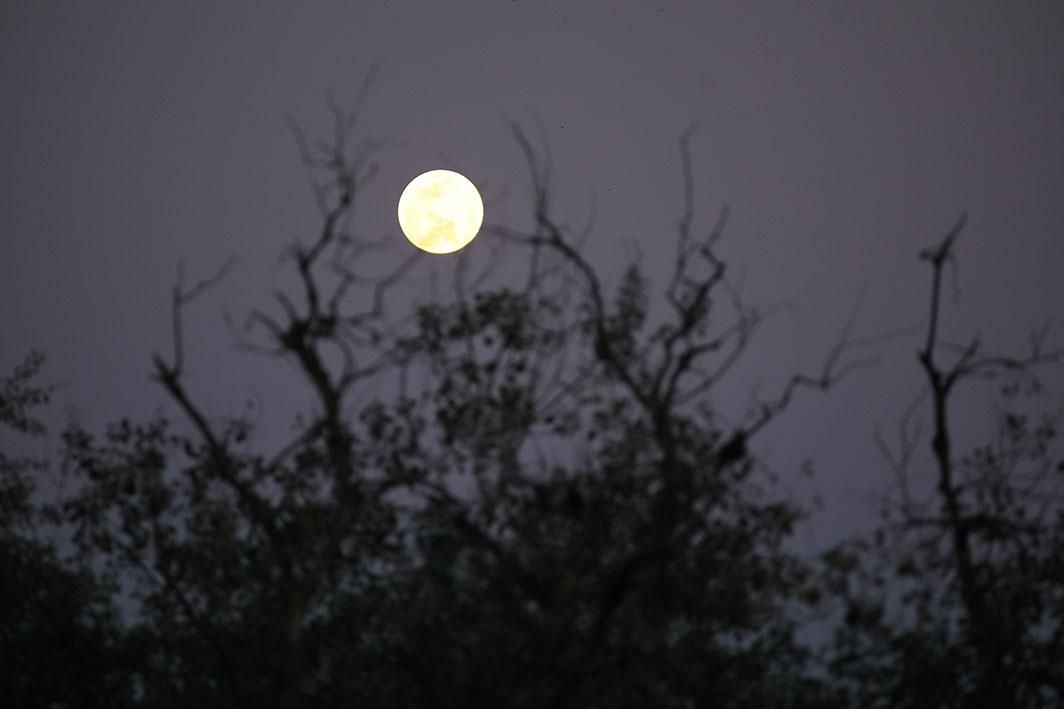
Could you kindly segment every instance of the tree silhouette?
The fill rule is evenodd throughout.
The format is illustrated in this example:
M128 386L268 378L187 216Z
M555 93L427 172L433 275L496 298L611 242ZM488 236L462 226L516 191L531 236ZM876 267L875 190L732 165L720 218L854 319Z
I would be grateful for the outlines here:
M519 127L514 134L532 174L534 232L492 226L492 235L532 253L524 286L471 289L460 269L454 300L418 306L412 325L398 328L386 316L388 292L413 264L413 256L370 285L365 309L349 313L349 294L365 283L358 256L377 244L357 239L348 225L358 195L374 173L375 142L354 138L359 100L349 113L333 104L334 138L318 153L295 131L304 162L324 178L314 185L323 220L316 238L289 251L301 292L274 294L281 316L256 310L236 332L242 345L295 362L317 402L295 439L268 454L248 448L249 420L212 420L186 386L182 309L225 273L187 287L180 278L173 294L173 355L155 357L155 377L186 420L181 428L163 419L115 424L101 438L75 426L66 433L68 473L79 482L62 508L80 552L131 585L138 618L130 632L149 639L137 683L148 704L299 707L360 701L379 706L679 706L688 701L759 707L803 693L803 655L784 607L806 572L782 547L800 510L760 487L745 442L764 428L802 387L827 388L848 371L841 340L816 376L793 377L777 399L758 402L739 428L723 430L719 413L698 402L730 372L763 318L739 299L715 250L727 213L697 238L687 134L680 142L685 194L663 323L648 322L650 289L637 264L630 265L613 294L553 216L547 167ZM357 400L357 382L392 375L403 383L394 399Z
M954 257L955 242L966 222L962 217L938 246L920 254L932 267L930 315L918 361L927 382L926 395L915 403L928 402L932 419L930 441L932 478L925 482L913 470L919 435L912 407L900 423L897 447L878 441L897 478L896 493L886 500L885 523L870 540L849 543L827 555L833 586L844 598L846 617L833 652L836 675L852 683L854 702L863 706L1056 707L1064 700L1064 552L1064 507L1061 492L1063 463L1053 461L1056 416L1028 414L1023 400L1042 390L1035 369L1057 360L1062 353L1045 349L1046 329L1033 333L1027 354L1011 357L986 352L978 337L959 347L940 336L942 271ZM987 380L1002 384L997 436L958 457L951 417L955 392L964 385Z
M182 271L172 294L173 352L153 357L154 378L181 417L116 422L99 434L73 423L64 434L65 495L54 506L33 505L24 466L4 462L4 564L32 569L5 586L4 637L19 705L185 707L402 707L979 706L1048 706L1060 699L1063 519L1051 482L1053 426L1006 411L1001 438L958 460L952 450L948 403L957 384L1007 373L1011 396L1032 383L1031 368L1053 357L1039 345L1025 359L988 356L977 342L961 348L947 367L938 328L941 278L961 225L926 255L933 272L930 324L920 356L934 414L934 506L919 506L907 483L915 442L906 423L900 452L892 451L901 496L880 532L829 551L820 567L786 550L803 509L775 491L752 456L750 445L802 390L824 391L870 361L856 358L850 322L814 374L793 374L776 394L735 413L710 406L709 396L731 373L768 315L740 299L718 250L728 211L704 227L697 221L689 131L679 141L683 198L671 270L659 292L636 262L627 265L614 289L581 250L582 237L555 218L549 152L515 124L514 138L531 178L531 228L487 224L487 236L522 254L527 272L502 284L471 276L459 255L451 297L415 306L408 317L396 317L390 299L419 257L400 257L384 275L370 276L362 257L387 245L357 235L355 206L375 174L379 143L356 135L364 89L349 110L330 100L332 139L313 144L292 126L323 219L316 236L287 250L298 287L274 293L275 305L228 324L241 349L295 365L313 397L313 408L294 413L293 437L269 449L251 443L256 423L248 416L211 417L187 382L183 308L224 277L231 264L188 287ZM44 402L43 390L26 387L38 364L31 359L0 397L0 422L34 432L25 407ZM78 668L60 695L38 678L49 661ZM42 538L48 524L68 535L79 559L67 560ZM809 629L832 637L820 651L798 637ZM370 381L389 383L373 398L358 387ZM841 610L834 626L822 613Z
M0 451L0 668L0 692L10 706L93 707L126 707L131 688L124 671L132 660L122 640L114 606L106 586L98 584L88 568L63 558L41 533L52 526L40 505L33 498L37 477L47 471L47 461ZM45 436L45 427L36 417L38 409L48 403L52 389L35 383L45 358L34 351L0 385L0 430L32 437Z

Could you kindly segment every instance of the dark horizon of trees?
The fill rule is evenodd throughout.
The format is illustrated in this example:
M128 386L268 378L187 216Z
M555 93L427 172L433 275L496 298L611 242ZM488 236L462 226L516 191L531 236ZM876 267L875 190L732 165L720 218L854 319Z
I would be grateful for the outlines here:
M242 349L296 364L316 405L293 414L295 436L270 451L251 444L253 420L207 415L186 380L183 308L226 273L173 288L173 352L153 358L154 378L181 418L122 419L97 432L74 422L62 433L63 496L43 501L33 493L47 462L0 452L0 695L12 707L830 707L1050 707L1064 705L1064 475L1054 416L1030 412L1039 367L1059 359L1040 330L1018 357L987 352L978 339L953 344L942 337L942 274L954 258L964 219L920 256L930 269L928 314L914 370L927 394L900 418L897 441L870 441L870 456L885 456L896 478L883 493L880 525L806 560L786 548L806 511L775 488L759 469L749 444L806 391L824 392L865 366L849 324L815 373L797 373L738 419L713 408L707 398L745 352L766 315L740 298L717 251L728 213L703 226L696 215L688 132L679 142L684 194L671 274L656 285L632 262L612 290L580 250L581 238L555 217L549 154L516 125L513 133L531 177L531 229L487 225L491 235L528 254L525 278L499 285L457 269L453 297L395 318L387 302L417 257L403 260L384 276L362 273L360 258L381 244L359 237L350 221L359 195L375 173L377 143L354 135L360 97L350 112L332 105L335 133L316 147L296 133L322 215L321 232L287 251L299 287L230 329ZM50 395L36 352L1 383L0 422L6 434L46 435L36 416ZM955 438L950 405L958 389L988 380L1000 389L999 433L969 449ZM396 386L387 396L360 398L358 384L386 378ZM929 470L916 466L920 448L931 451Z

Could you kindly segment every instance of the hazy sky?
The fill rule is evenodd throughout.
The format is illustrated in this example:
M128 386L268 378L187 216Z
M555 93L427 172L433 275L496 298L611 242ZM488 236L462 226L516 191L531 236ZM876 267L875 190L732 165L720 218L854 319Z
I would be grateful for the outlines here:
M863 290L861 332L872 333L921 322L926 310L927 272L915 257L966 211L971 222L959 245L961 301L948 329L960 339L979 327L991 346L1018 344L1030 327L1055 317L1057 342L1064 340L1064 41L1064 4L1057 2L796 2L449 1L443 2L252 3L6 2L0 10L0 365L5 371L31 347L48 353L48 376L71 383L58 398L94 421L153 411L163 398L147 379L151 350L169 348L168 293L179 257L194 275L207 273L232 254L241 259L231 278L189 312L191 386L215 413L233 412L250 390L263 395L275 412L306 404L304 390L277 376L277 364L234 357L219 315L224 305L237 313L266 302L283 244L313 235L317 214L283 118L293 115L313 134L325 128L324 89L349 100L373 61L382 67L365 114L366 133L393 141L381 156L381 177L361 206L365 234L396 231L394 207L405 181L432 167L458 167L488 195L507 194L487 211L492 222L519 219L526 177L506 121L541 116L553 150L563 217L579 222L595 194L599 219L587 253L604 274L618 273L626 258L641 256L651 274L663 274L681 198L676 139L690 122L700 125L693 144L699 210L706 223L727 203L733 215L724 245L751 301L801 306L768 329L722 397L722 405L739 406L759 377L768 391L793 371L814 369ZM883 366L856 376L829 397L806 396L759 444L769 461L800 494L823 493L836 525L857 524L870 513L860 496L889 480L870 442L877 421L888 427L919 387L915 335L882 348ZM817 462L817 480L798 483L796 462L810 455Z

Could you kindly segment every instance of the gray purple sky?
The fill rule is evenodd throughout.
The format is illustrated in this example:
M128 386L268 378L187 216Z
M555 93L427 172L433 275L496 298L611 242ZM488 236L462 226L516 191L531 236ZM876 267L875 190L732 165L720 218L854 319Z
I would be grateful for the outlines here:
M579 223L595 195L599 219L586 253L605 275L616 275L629 257L641 256L651 277L664 275L681 198L676 138L693 121L697 204L705 226L726 203L733 216L723 246L751 302L799 306L770 325L720 397L722 407L740 407L759 378L768 392L796 370L814 370L863 291L859 335L920 323L925 316L929 280L916 252L940 238L962 211L971 219L959 245L959 306L949 308L947 332L962 340L978 328L992 348L1021 344L1029 328L1055 318L1057 343L1064 341L1064 4L1057 2L676 2L453 0L448 2L136 3L7 2L0 12L0 364L5 372L32 347L49 354L48 376L66 382L56 408L75 407L91 422L155 411L163 396L148 380L151 351L169 349L168 296L179 257L192 275L205 275L233 254L241 260L235 273L189 311L190 385L214 413L234 413L251 391L284 414L308 401L284 366L235 355L219 314L263 304L284 273L275 266L284 243L313 235L318 218L284 118L292 115L313 135L327 128L323 91L350 100L373 61L381 71L363 116L366 133L392 142L380 156L381 176L360 206L364 234L397 233L394 204L408 179L435 166L461 169L489 196L488 221L516 221L524 214L525 171L506 122L541 117L553 151L562 217ZM856 375L829 396L806 396L758 444L767 461L798 496L823 495L831 519L809 527L812 540L871 519L865 494L890 482L871 442L876 423L889 427L919 388L915 334L879 348L882 366ZM818 477L808 482L794 473L803 457L815 458ZM991 401L979 393L961 404L979 412ZM408 285L408 297L424 297L420 280ZM967 422L974 436L984 423L976 415Z

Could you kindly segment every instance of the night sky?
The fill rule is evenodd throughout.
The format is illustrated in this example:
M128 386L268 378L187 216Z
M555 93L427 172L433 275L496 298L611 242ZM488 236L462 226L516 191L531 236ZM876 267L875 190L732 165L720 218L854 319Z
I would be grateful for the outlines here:
M697 208L704 229L726 203L733 214L722 248L751 303L794 305L768 326L716 401L738 418L753 386L769 393L795 371L814 371L860 298L859 336L920 324L927 313L928 275L918 250L937 242L963 211L971 220L959 243L958 304L948 309L946 334L962 341L979 329L991 349L1022 345L1028 329L1051 319L1064 324L1064 41L1064 5L1058 2L796 3L451 1L447 2L250 3L8 2L0 10L0 365L5 373L33 347L48 354L47 377L61 382L52 421L72 407L91 423L154 412L165 398L149 380L151 351L169 351L168 293L180 258L192 276L207 275L231 255L240 258L236 271L188 312L190 386L214 414L235 413L249 395L262 398L267 416L287 417L310 400L289 366L235 354L220 315L266 304L271 288L289 282L276 260L287 242L314 237L318 216L285 118L293 117L313 136L328 130L324 91L348 103L374 62L380 71L364 111L363 133L388 141L379 158L381 175L360 203L359 229L368 236L393 233L397 258L408 252L395 221L395 204L406 181L426 170L444 166L467 174L488 199L486 220L517 225L528 218L527 178L507 121L541 122L553 155L561 216L575 226L598 205L587 257L612 284L628 259L639 258L659 285L669 263L682 194L677 139L692 122ZM857 373L829 395L806 395L756 445L798 499L822 495L830 513L809 527L807 539L820 542L871 517L867 493L890 482L871 440L877 423L888 429L920 388L915 331L876 348L881 366ZM446 279L456 257L434 256L405 287L400 299L428 301L430 266ZM987 412L988 394L976 391L962 408ZM803 458L814 458L818 475L810 482L797 474ZM469 258L487 258L491 237L480 238ZM1060 403L1060 366L1046 373ZM984 429L983 416L965 421L972 436Z

